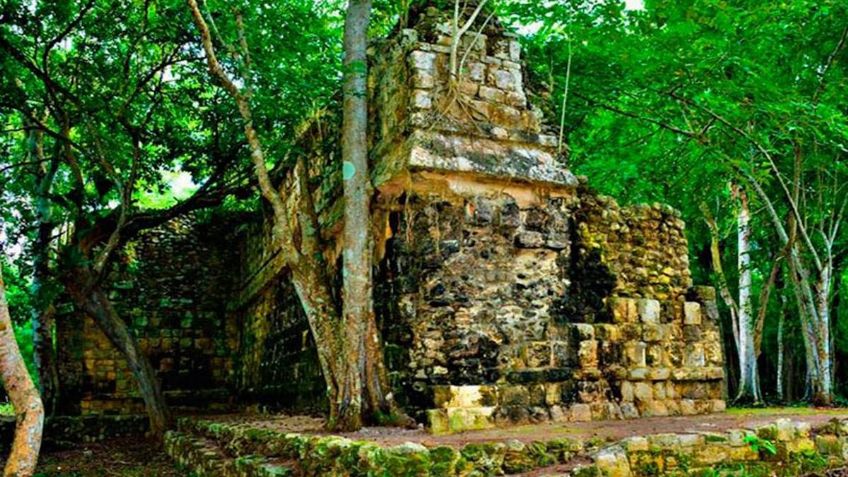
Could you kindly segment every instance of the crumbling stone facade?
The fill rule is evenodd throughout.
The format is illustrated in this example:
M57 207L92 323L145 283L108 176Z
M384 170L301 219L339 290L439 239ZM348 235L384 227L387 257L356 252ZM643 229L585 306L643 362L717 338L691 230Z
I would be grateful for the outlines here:
M237 257L229 253L226 235L233 224L228 217L202 220L195 217L186 217L149 232L127 246L116 269L110 276L110 297L150 360L172 404L216 409L230 402L228 384L231 380L238 334L234 321L227 319L227 302L234 284L230 271L237 263ZM136 389L134 379L125 361L90 317L78 315L69 307L63 307L58 323L61 412L72 414L144 413L144 405Z
M546 420L616 419L723 411L723 359L712 290L692 286L684 224L675 210L662 205L623 207L589 190L586 179L575 177L566 167L567 151L545 125L541 111L529 102L519 42L494 20L481 19L461 41L457 76L450 73L451 15L432 7L412 11L408 26L371 48L370 131L376 271L375 301L393 386L402 405L438 433ZM276 406L321 407L324 386L308 327L279 256L270 246L268 219L260 214L228 227L220 263L233 283L216 289L224 315L208 315L214 326L184 342L214 367L194 369L216 383L225 383L233 394ZM340 174L333 130L338 118L332 116L317 134L304 134L304 149L310 156L310 174L332 264L338 252ZM149 350L161 326L136 326ZM181 327L174 337L179 348L193 326ZM175 270L170 277L183 284L190 276ZM221 342L227 344L227 355L218 355Z

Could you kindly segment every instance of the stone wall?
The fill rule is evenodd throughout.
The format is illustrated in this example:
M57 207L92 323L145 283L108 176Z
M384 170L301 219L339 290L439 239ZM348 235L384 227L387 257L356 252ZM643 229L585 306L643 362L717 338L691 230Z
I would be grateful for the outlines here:
M207 222L190 217L177 220L145 233L137 240L127 245L116 269L109 277L109 295L121 317L126 321L155 370L172 404L207 407L226 403L229 399L226 389L233 371L233 360L238 348L236 323L227 319L227 306L234 283L230 270L237 264L238 256L229 252L227 235L232 224L228 218L218 217ZM57 321L59 326L62 405L67 413L143 413L145 408L137 392L134 379L126 363L91 318L66 309Z

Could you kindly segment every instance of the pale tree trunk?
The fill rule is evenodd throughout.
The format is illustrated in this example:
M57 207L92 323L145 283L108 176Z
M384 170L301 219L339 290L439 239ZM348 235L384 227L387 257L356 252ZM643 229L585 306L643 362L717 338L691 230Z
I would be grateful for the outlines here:
M30 134L30 153L35 161L34 169L37 186L34 202L36 217L36 237L33 243L33 270L31 290L33 304L31 319L33 338L34 361L39 377L40 393L49 415L54 415L58 394L58 372L53 337L55 326L55 308L52 302L52 297L47 288L50 275L50 245L54 228L52 221L51 203L49 197L55 175L57 171L59 162L54 159L47 166L43 149L43 132L35 128Z
M82 266L74 268L65 278L65 287L78 310L82 311L92 318L110 342L122 355L134 377L140 394L144 402L149 421L151 434L158 439L162 438L170 423L170 412L158 379L148 359L141 350L126 324L118 314L106 294L95 281L90 270Z
M736 187L735 194L740 202L737 214L737 224L739 291L738 307L739 341L740 380L736 400L746 402L757 402L761 400L758 384L758 372L755 339L755 323L753 311L752 294L753 283L752 276L752 267L750 255L750 241L751 237L750 222L750 214L747 195L743 189Z
M34 474L40 449L44 417L44 409L39 395L27 370L14 334L5 294L5 288L2 276L2 270L0 270L0 377L15 410L16 418L15 435L11 450L4 469L4 477L28 477Z
M780 287L780 311L777 334L777 354L776 377L776 394L780 402L785 402L786 398L786 394L784 384L784 373L785 361L784 356L785 350L784 335L786 316L786 303L787 299L784 295L785 291L782 285Z
M371 0L349 0L346 14L344 32L344 65L342 146L344 211L342 311L348 342L350 346L350 363L361 377L368 365L365 351L369 321L375 321L372 297L372 256L370 234L370 180L368 168L367 50L367 32L370 19ZM365 405L361 400L366 386L360 377L351 392L358 395L351 396L351 406L360 416Z
M387 379L382 348L373 305L373 245L370 208L371 185L368 167L367 39L371 11L371 0L350 0L346 15L344 35L344 91L342 142L343 178L344 197L343 270L342 306L348 342L352 345L350 359L360 376L359 391L362 397L359 403L363 410L379 421L386 420L393 421L400 417L392 396Z
M792 222L788 232L779 217L770 198L752 176L742 171L759 196L762 200L781 241L787 248L787 255L793 287L798 305L806 353L807 369L810 387L810 397L814 404L830 406L833 401L833 381L831 375L832 350L831 352L829 315L830 305L830 288L832 284L830 273L830 262L823 264L818 255L818 251L812 247L805 226L800 221L798 212L793 212ZM802 257L799 242L805 244L807 255L812 257L818 276L814 279ZM834 225L829 234L824 234L830 250L839 228L839 220L835 220ZM797 209L797 200L787 193L787 197L793 209ZM805 240L794 240L796 227Z

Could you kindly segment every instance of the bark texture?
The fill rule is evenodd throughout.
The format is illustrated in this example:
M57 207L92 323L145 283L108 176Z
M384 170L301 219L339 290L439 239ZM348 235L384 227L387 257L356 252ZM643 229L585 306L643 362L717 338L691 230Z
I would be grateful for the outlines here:
M41 444L41 440L44 418L44 411L41 399L28 372L16 341L5 296L5 287L0 270L0 376L14 408L17 422L13 444L4 469L4 477L28 477L33 475L36 467Z

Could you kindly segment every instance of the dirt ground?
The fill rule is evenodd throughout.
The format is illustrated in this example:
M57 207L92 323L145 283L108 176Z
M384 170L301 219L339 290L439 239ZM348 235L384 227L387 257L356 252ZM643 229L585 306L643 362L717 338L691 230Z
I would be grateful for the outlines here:
M358 440L370 440L386 445L393 445L408 442L417 442L426 445L449 445L458 447L468 443L516 439L524 441L549 440L561 437L569 437L585 439L594 438L613 441L632 436L662 433L717 432L738 428L750 428L784 418L808 422L814 426L836 418L848 418L848 408L766 408L762 409L732 409L725 413L703 416L659 417L633 420L572 423L547 423L462 433L446 436L432 436L422 429L367 428L355 433L342 434L343 436ZM323 421L318 418L302 416L264 415L251 416L240 415L236 416L220 416L214 419L241 422L257 428L267 428L288 432L298 432L322 434Z
M163 452L159 444L142 438L120 438L97 444L82 444L77 448L65 451L46 451L42 456L35 477L185 477L185 473L177 471L169 457Z

